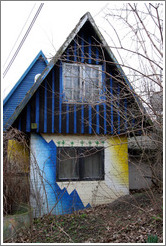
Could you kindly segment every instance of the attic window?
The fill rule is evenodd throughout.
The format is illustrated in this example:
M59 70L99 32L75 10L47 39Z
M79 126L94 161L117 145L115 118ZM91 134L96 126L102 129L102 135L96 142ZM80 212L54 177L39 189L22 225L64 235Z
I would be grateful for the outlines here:
M101 65L81 64L77 64L63 63L63 98L64 102L92 102L96 102L100 101L101 88L102 82L102 67Z

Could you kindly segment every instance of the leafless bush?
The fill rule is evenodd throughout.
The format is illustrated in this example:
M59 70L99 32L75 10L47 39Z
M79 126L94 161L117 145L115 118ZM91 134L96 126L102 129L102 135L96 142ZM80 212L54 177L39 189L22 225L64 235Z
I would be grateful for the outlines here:
M29 160L28 155L29 149L27 141L27 137L17 129L11 128L9 131L4 133L3 138L3 211L4 215L10 214L14 212L21 203L29 203Z

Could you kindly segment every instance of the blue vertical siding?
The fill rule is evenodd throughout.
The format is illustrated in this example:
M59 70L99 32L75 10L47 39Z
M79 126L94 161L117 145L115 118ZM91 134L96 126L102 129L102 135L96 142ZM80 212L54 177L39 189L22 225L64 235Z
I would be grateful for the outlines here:
M69 133L69 105L67 102L66 107L66 133ZM67 62L69 62L69 47L67 50Z
M99 52L97 47L96 49L96 63L98 66L99 62Z
M74 43L74 61L77 61L77 45L75 40Z
M91 37L89 37L88 40L88 63L91 64L92 60L91 58L92 54L91 41ZM89 106L89 113L88 111L89 117L89 134L92 134L92 108L90 104Z
M53 67L52 74L52 133L54 133L54 103L55 91L54 87L55 81L55 74L54 69Z
M89 106L89 134L93 133L92 132L92 108L90 104ZM89 59L88 57L88 63L91 64L91 57L92 53L91 46L91 37L89 37L88 40L88 55Z
M104 102L103 106L104 110L104 134L107 134L107 120L106 109L106 105Z
M113 127L113 89L112 78L112 74L110 77L110 97L111 101L110 99L111 103L111 133L112 135L114 130Z
M83 135L84 131L84 105L82 105L81 108L81 132Z
M84 60L84 55L85 57L84 50L84 36L82 33L81 38L81 61L83 64Z
M69 105L67 102L66 107L66 133L69 133Z
M105 67L106 65L104 61L104 64L102 66L102 84L104 96L103 97L104 101L107 101L106 100L106 89L105 78L106 76L105 71ZM104 134L108 133L107 132L107 122L106 107L106 103L104 102L103 104L104 118Z
M99 120L99 104L97 104L96 107L96 133L99 134L100 133ZM100 64L99 63L99 59L98 61L99 57L99 52L97 47L96 50L96 65Z
M76 135L77 131L77 107L75 103L74 108L74 132ZM74 45L74 61L77 61L77 44L75 40Z
M96 133L99 134L100 133L99 120L99 104L97 104L96 107Z
M31 110L29 102L27 105L27 110L26 123L26 132L30 132L31 126L31 121L30 116Z
M89 107L89 134L92 134L92 108L90 104Z
M69 61L69 47L67 50L67 61Z
M124 113L125 117L124 122L124 130L126 131L128 126L127 125L127 100L125 97L124 102Z
M44 131L46 134L47 130L47 80L45 80L45 84L44 95Z
M89 36L88 43L88 52L89 58L88 61L90 65L91 63L91 58L92 54L91 45L91 38Z
M61 116L62 112L62 98L63 86L62 82L63 84L62 77L62 62L60 61L59 76L60 88L59 103L59 133L61 133L62 129L62 114Z
M135 118L133 118L132 121L132 128L136 127L135 126Z
M91 39L91 37L89 37L88 40L88 63L91 64L92 60L91 58L92 54ZM89 134L92 134L92 108L90 104L89 107Z
M77 131L77 108L75 104L74 106L74 132L76 135Z
M35 131L39 132L39 90L37 90L36 95L36 118L37 130Z

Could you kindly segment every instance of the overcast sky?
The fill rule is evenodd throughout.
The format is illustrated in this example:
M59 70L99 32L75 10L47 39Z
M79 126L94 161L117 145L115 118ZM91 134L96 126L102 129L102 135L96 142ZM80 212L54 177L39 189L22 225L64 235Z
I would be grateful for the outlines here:
M89 10L97 25L102 27L103 20L102 15L102 9L108 6L114 2L108 1L48 1L44 2L36 1L1 1L1 52L2 50L1 59L1 67L2 75L5 70L21 41L29 26L41 3L45 3L37 19L16 58L5 77L1 75L2 97L6 96L28 67L41 49L47 58L53 56L79 21L82 16Z

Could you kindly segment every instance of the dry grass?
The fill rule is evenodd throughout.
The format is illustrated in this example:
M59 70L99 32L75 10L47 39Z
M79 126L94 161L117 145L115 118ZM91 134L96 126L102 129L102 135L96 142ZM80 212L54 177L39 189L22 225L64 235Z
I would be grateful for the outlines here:
M8 242L21 243L146 243L149 235L157 236L159 243L163 242L163 237L162 202L162 194L154 190L153 193L153 199L149 192L134 193L134 194L123 197L110 204L99 206L74 213L69 215L57 216L45 216L39 219L34 220L32 229L28 231L23 229L18 234L17 238Z

